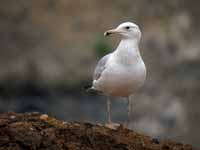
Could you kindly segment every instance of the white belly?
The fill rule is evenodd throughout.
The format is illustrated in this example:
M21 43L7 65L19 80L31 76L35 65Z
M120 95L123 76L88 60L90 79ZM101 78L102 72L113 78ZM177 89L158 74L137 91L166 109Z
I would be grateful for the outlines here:
M135 93L144 83L146 76L146 69L144 64L142 60L137 63L137 64L126 66L121 65L112 63L112 64L109 65L102 74L99 80L95 81L96 87L99 90L107 94L109 94L113 96L117 96L126 97Z

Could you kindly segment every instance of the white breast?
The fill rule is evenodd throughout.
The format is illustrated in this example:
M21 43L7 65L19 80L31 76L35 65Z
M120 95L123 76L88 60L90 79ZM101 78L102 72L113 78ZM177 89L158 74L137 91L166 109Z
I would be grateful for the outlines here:
M109 94L115 96L119 96L126 97L135 93L144 83L146 76L146 68L141 56L140 53L138 46L139 42L138 40L130 39L126 39L126 38L121 40L117 48L110 56L106 63L105 68L101 74L100 78L99 79L94 81L93 84L94 84L96 89L102 91L107 94Z
M114 96L119 96L126 97L135 93L144 83L146 76L146 69L143 61L140 56L138 59L132 57L132 61L127 58L126 59L121 57L116 57L115 52L107 64L106 69L102 74L98 82L99 84L99 89L104 92L110 94Z

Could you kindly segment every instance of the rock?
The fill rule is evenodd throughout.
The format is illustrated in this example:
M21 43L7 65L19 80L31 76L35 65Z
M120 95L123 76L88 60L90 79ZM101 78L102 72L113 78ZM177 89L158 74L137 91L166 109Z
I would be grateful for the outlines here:
M96 125L89 123L84 123L80 122L72 123L60 121L50 117L47 115L42 115L38 113L26 113L22 114L16 113L5 113L0 115L0 150L17 150L21 149L38 150L77 150L81 149L88 150L149 150L191 150L193 149L191 145L186 145L182 144L169 140L160 140L139 134L135 132L124 127L120 127L114 130L109 128L104 125ZM12 116L16 116L13 122Z
M47 120L48 119L48 115L44 114L40 116L40 119L43 120Z

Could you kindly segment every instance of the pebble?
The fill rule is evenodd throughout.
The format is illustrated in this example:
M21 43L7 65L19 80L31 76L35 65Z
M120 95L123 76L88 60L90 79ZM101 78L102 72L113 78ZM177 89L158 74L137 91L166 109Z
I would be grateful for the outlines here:
M48 119L48 115L46 114L44 114L40 116L40 119L43 120L47 120Z
M9 119L15 119L17 117L13 115L9 117L11 118Z

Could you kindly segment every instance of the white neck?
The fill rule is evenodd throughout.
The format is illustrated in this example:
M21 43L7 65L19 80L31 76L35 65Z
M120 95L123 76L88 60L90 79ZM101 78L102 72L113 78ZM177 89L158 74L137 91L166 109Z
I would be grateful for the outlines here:
M125 55L138 55L140 56L139 46L139 42L133 39L125 38L121 40L116 50L116 54L117 53L122 56Z
M143 62L142 58L140 54L139 47L139 42L132 39L122 39L119 44L117 48L114 53L116 61L117 61L122 64L127 65L132 65L130 64L136 65L134 64Z

